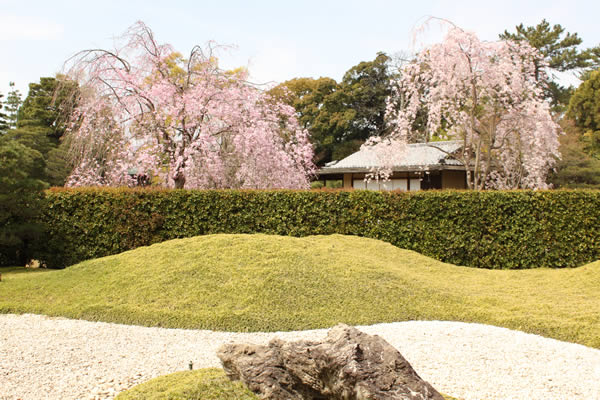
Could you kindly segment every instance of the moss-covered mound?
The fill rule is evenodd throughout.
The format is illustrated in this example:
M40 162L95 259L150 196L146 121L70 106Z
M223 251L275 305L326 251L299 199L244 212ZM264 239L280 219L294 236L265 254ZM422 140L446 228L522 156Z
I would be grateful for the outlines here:
M212 368L192 371L185 371L159 377L138 385L131 389L118 395L115 400L258 400L258 396L249 391L243 383L230 381L221 369ZM443 396L447 400L458 400L448 396Z
M221 369L212 368L189 371L185 371L159 377L138 385L127 391L120 393L115 400L237 400L259 400L258 396L252 393L243 383L230 381Z
M294 330L330 327L339 322L357 325L409 320L447 320L477 322L512 328L600 348L600 261L576 269L556 270L485 270L454 266L372 239L338 235L299 238L263 235L228 235L222 234L174 240L107 257L86 261L63 270L23 273L18 270L4 270L0 284L0 313L33 313L138 325L237 331L261 331Z

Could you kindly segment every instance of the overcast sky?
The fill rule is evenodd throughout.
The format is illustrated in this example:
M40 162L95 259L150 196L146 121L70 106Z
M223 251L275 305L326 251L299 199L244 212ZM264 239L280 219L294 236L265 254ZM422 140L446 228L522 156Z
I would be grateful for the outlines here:
M0 93L7 94L9 81L14 81L24 95L28 84L43 76L52 76L61 70L63 62L77 51L89 48L111 48L114 37L119 36L136 21L142 20L153 30L158 41L171 44L185 55L194 45L213 40L221 44L235 44L236 49L219 56L223 67L248 66L254 82L283 81L296 77L315 77L326 76L340 80L346 70L361 61L372 60L379 50L390 54L410 50L414 31L429 15L449 19L464 29L473 31L485 40L496 40L498 34L522 22L527 25L535 25L545 18L552 24L559 23L569 31L579 33L586 47L600 44L600 0L544 1L461 1L323 0L318 1L204 0L191 1L115 0L89 1L33 0L0 0ZM429 40L437 40L434 27Z

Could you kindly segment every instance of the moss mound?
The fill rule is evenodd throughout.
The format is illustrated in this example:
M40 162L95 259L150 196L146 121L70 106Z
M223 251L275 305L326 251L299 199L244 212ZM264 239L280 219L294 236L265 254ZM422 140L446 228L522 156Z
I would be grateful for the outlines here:
M340 322L357 325L410 320L450 320L486 323L535 333L600 348L600 261L575 269L552 270L544 269L511 271L505 270L485 270L454 266L372 239L338 235L299 238L263 235L235 235L223 234L173 240L107 257L86 261L63 270L24 273L18 270L5 270L0 285L0 313L33 313L138 325L237 331L261 331L294 330L330 327Z
M120 393L115 400L236 400L259 400L258 396L252 393L243 383L230 381L221 369L212 368L180 372L159 377L138 385L127 391Z
M233 382L229 380L221 369L211 368L192 371L185 371L159 377L138 385L133 388L118 395L115 400L256 400L260 399L240 382ZM448 396L443 396L447 400L458 400Z

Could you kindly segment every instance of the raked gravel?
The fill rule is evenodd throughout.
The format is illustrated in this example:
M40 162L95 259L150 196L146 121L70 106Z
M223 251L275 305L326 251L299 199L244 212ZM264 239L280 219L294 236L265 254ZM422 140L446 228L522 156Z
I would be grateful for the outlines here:
M29 315L0 315L0 400L83 399L112 399L119 392L157 376L187 369L192 360L194 369L220 366L215 350L224 343L239 342L265 344L276 335L284 340L315 339L323 338L328 330L266 333L236 333L142 327ZM600 400L600 350L488 325L433 321L410 321L358 327L366 333L380 335L398 349L421 376L441 392L466 400L476 399L553 400Z

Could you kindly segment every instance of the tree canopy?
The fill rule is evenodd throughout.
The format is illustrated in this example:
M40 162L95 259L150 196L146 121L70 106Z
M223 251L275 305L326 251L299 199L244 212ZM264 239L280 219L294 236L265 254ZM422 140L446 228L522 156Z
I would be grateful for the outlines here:
M378 53L374 60L361 62L347 71L340 83L330 78L296 78L282 83L269 91L270 95L294 107L300 122L311 134L311 140L315 148L315 164L322 165L332 160L341 159L358 150L363 143L371 136L380 136L386 132L387 126L385 121L386 99L391 93L391 83L394 76L389 65L390 58L383 53Z
M392 79L396 76L392 73L389 63L390 57L380 51L373 61L362 62L348 70L345 74L342 81L342 87L348 99L348 107L356 112L350 128L346 138L364 141L372 136L380 136L386 133L387 126L385 119L387 99L392 94Z
M583 133L583 139L586 146L586 150L600 159L600 69L587 74L588 76L575 91L569 103L567 112L567 116L573 119L575 124Z
M554 188L589 188L600 189L600 158L595 158L588 153L579 128L575 126L573 121L568 118L563 118L560 122L562 128L565 133L559 137L560 145L559 149L561 156L557 162L554 170L550 175L549 180Z
M79 94L77 83L60 75L56 77L41 77L39 83L30 83L28 94L19 110L17 128L22 128L30 126L42 126L47 128L47 136L52 139L55 144L58 144L58 140L64 135L72 111L76 104Z
M41 235L42 227L33 221L39 209L37 205L39 192L46 187L45 183L34 177L40 175L44 167L43 158L40 153L16 141L1 137L0 142L0 265L25 265L29 256L27 252L28 243Z
M536 66L532 61L538 57L537 51L526 43L505 41L485 42L457 27L451 27L442 43L435 44L419 53L416 60L403 68L394 97L403 96L406 105L396 110L390 109L389 119L395 127L390 140L372 140L370 144L380 147L385 167L380 172L385 179L393 165L394 153L402 150L401 143L407 142L420 111L424 108L428 114L426 131L430 141L434 138L457 140L462 144L462 151L450 155L461 163L467 171L467 186L472 189L493 188L545 188L547 174L558 153L558 137L559 128L552 118L549 108L536 79Z
M9 85L11 89L8 93L4 105L6 112L9 128L15 128L17 125L18 111L22 103L22 96L19 90L15 89L15 83L10 81Z
M8 115L3 111L4 103L2 99L3 99L4 95L0 92L0 136L6 132L9 128L9 126Z
M293 108L281 102L274 101L246 81L246 70L223 71L219 68L214 45L195 46L186 58L167 44L159 44L148 27L140 22L131 27L116 50L91 50L80 52L73 60L72 77L79 78L83 97L72 116L71 145L70 150L76 159L76 167L68 181L68 185L131 185L131 174L142 175L155 184L178 188L303 188L309 186L309 178L314 171L313 152L307 133L299 124Z
M579 49L582 40L577 33L565 32L565 28L558 24L552 26L544 18L538 25L525 27L522 23L515 27L516 32L512 33L507 30L499 36L502 40L525 41L531 46L539 51L540 57L534 60L536 80L545 82L545 95L552 103L555 108L560 109L564 108L568 103L572 88L561 86L552 76L552 72L546 74L546 67L558 72L579 71L600 66L600 46L586 49Z
M39 83L30 83L28 94L19 109L15 112L17 116L15 128L8 131L6 136L30 148L40 152L48 168L41 170L37 177L53 185L63 185L67 176L72 168L66 156L66 145L62 141L72 109L76 103L79 93L77 84L61 76L55 77L41 77Z
M355 111L347 107L346 94L335 80L323 77L318 79L306 78L296 78L285 82L270 90L269 94L273 99L281 101L295 108L301 126L310 132L310 137L315 149L315 164L321 165L329 161L336 156L340 144L343 140L344 136L350 129L352 120L357 116Z

